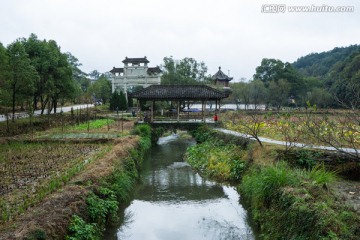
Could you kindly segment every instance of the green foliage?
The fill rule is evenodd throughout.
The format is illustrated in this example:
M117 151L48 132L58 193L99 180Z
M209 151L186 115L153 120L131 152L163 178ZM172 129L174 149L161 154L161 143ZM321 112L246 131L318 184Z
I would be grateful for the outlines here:
M166 130L162 127L158 127L156 128L152 128L151 139L152 144L155 144L158 140L165 132Z
M332 182L337 179L336 173L331 171L327 171L324 166L324 164L320 165L321 164L318 164L311 169L312 170L306 171L306 172L309 179L312 180L313 183L322 185L321 184L325 185Z
M103 75L91 85L90 90L90 91L94 97L98 100L101 100L103 104L106 104L110 99L112 94L111 93L112 89L111 88L111 81L108 79Z
M108 187L115 193L117 199L119 203L124 203L129 201L131 197L131 193L133 189L135 181L135 177L137 177L137 174L134 174L133 171L136 171L134 170L131 165L131 170L129 169L126 171L128 172L119 171L115 172L111 177L109 183L110 181L110 183ZM129 163L134 161L129 159L128 161ZM129 164L124 168L130 168Z
M248 165L246 161L244 160L238 159L234 159L230 161L230 178L233 180L240 181L245 171L248 167L247 165Z
M249 83L249 95L251 103L254 104L254 108L257 110L260 104L265 104L267 100L266 101L268 94L268 90L263 82L258 79L255 79Z
M241 186L242 191L247 199L252 199L252 203L256 206L263 204L269 204L273 198L275 198L279 193L280 188L287 186L293 186L301 182L295 178L295 174L288 165L284 162L278 162L276 165L264 168L252 170L252 172L244 177Z
M116 197L115 192L107 188L101 187L98 190L97 194L91 192L86 201L88 205L88 213L92 221L98 224L98 226L104 226L105 223L108 216L110 216L114 217L118 208L118 202L116 201Z
M70 130L83 131L88 129L89 126L89 129L97 129L107 125L107 124L111 124L115 121L111 119L99 119L97 120L89 121L89 123L84 123L77 126L72 126Z
M242 154L240 149L234 145L225 145L215 141L207 141L200 144L195 145L187 149L186 158L187 162L194 168L201 173L209 177L217 179L223 181L233 181L241 179L243 173L247 166L246 161L241 159Z
M360 83L359 85L360 79L360 46L359 51L351 55L345 60L337 65L333 71L331 75L331 84L332 82L331 90L334 95L336 100L341 103L341 106L351 109L360 109Z
M358 107L358 97L359 87L358 80L359 76L358 72L359 66L359 58L360 46L358 45L352 45L347 47L337 47L330 51L318 53L312 53L306 56L300 58L292 64L302 74L306 77L306 82L310 91L308 91L310 95L306 96L312 103L316 103L320 106L345 107ZM330 93L335 97L336 101L331 100Z
M9 96L11 99L7 102L11 102L12 112L14 115L15 111L16 103L21 104L25 102L19 102L20 99L25 99L29 101L34 91L35 82L38 78L38 74L35 69L31 64L31 62L25 50L24 42L20 40L17 40L11 44L7 48L7 53L9 61L9 70L8 74L5 79L5 89L9 92Z
M317 154L311 151L305 150L297 150L295 154L296 154L297 157L296 164L307 169L311 169L315 166L316 162L315 158L317 157Z
M170 57L166 57L163 59L164 61L162 68L163 73L161 77L161 83L164 84L204 84L210 81L210 77L206 76L207 68L204 62L197 62L195 59L186 57L178 62L174 60L172 56Z
M360 50L360 45L351 45L347 47L337 47L332 50L324 52L318 53L312 53L305 56L301 57L293 63L293 66L301 72L305 76L312 76L316 77L325 78L331 71L336 65L342 62L352 54Z
M149 138L151 138L151 134L152 130L151 131L151 126L147 124L140 124L136 126L132 132L133 135L138 135L142 137Z
M69 228L71 235L65 237L66 240L96 240L100 239L99 232L95 223L91 223L89 224L85 222L82 218L76 215L74 215L71 221Z
M261 63L261 65L256 68L256 72L254 75L254 79L259 79L264 83L266 88L268 88L271 81L277 82L281 79L286 80L290 85L290 89L289 94L290 94L296 97L300 97L304 93L305 85L302 77L293 66L289 63L283 63L282 61L275 59L270 59L264 58Z
M76 97L76 83L72 77L73 73L67 54L61 52L60 48L54 40L39 40L35 34L31 34L28 39L24 39L24 43L26 51L31 61L31 65L35 68L39 77L35 83L35 90L33 98L33 104L34 108L38 105L38 101L40 102L40 106L43 114L45 108L48 107L53 106L55 111L59 101L72 100Z
M28 235L30 236L25 237L25 240L46 240L47 238L46 239L46 234L43 230L39 229L37 229L33 231Z
M321 166L317 166L310 170L302 170L290 168L285 162L279 162L271 166L254 166L244 177L240 186L240 190L244 198L251 206L251 213L255 222L261 226L261 235L262 239L356 239L358 230L355 225L360 223L360 219L355 213L349 212L346 206L335 204L330 193L322 187L336 178L334 172L328 172Z
M112 95L110 99L110 110L115 111L120 111L127 110L127 103L125 95L121 90L119 94L119 92L115 91Z
M215 139L216 133L210 130L210 129L207 125L203 125L189 132L195 138L198 143L202 143L208 140L212 140Z

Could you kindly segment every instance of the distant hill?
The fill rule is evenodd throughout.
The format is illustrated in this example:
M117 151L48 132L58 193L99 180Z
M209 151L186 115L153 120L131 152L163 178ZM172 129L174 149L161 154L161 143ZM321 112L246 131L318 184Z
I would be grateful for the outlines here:
M355 53L360 53L360 45L351 45L347 47L337 47L330 51L323 52L319 53L312 53L305 56L299 58L292 64L303 76L308 77L314 77L322 79L326 79L328 77L335 66L340 64L348 58Z

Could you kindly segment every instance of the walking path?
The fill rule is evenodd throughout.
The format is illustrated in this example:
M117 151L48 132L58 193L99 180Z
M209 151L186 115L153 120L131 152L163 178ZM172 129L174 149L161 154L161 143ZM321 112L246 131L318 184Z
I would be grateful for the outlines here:
M354 153L358 154L360 151L360 149L346 148L341 148L337 149L333 147L325 146L318 146L310 144L298 143L290 143L294 146L304 148L302 147L317 149L333 151L340 151L348 153ZM221 128L215 128L215 130L227 134L240 137L245 138L256 141L256 139L249 135L230 130L225 129ZM284 146L289 145L289 142L275 140L267 138L261 137L258 139L262 142L280 145Z
M57 111L58 113L62 111L63 112L70 112L72 107L74 109L72 110L83 109L84 109L88 107L92 107L95 105L93 104L80 104L82 105L77 105L62 107L57 108ZM15 118L26 118L30 116L26 113L24 112L22 113L15 113ZM4 115L0 115L0 122L5 121L6 121L6 116ZM41 114L41 110L37 110L35 111L34 112L35 117L36 116ZM47 109L45 109L44 114L44 115L47 114ZM49 113L52 114L55 112L53 111ZM11 115L9 112L9 116Z

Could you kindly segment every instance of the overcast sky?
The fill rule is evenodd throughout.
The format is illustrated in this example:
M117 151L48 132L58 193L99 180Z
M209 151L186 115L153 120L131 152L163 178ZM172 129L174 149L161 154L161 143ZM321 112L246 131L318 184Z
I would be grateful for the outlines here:
M122 60L126 57L147 57L150 62L149 66L161 65L165 56L172 56L176 59L191 57L208 65L208 73L212 75L216 72L219 66L237 80L243 77L250 79L263 58L275 58L283 61L293 62L299 57L310 53L330 50L334 48L360 43L360 0L252 0L248 1L236 0L0 0L0 41L6 46L20 37L28 38L31 33L35 33L39 39L54 40L60 45L63 52L71 52L84 65L80 68L87 73L95 69L105 73L114 67L123 67ZM354 6L354 13L307 12L289 13L288 6L324 6ZM269 6L264 4L286 4L285 13L262 13L270 10Z

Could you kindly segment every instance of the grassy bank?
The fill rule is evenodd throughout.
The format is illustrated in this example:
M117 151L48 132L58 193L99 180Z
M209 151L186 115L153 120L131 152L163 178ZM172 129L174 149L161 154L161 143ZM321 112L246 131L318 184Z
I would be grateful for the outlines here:
M10 200L13 200L14 204L1 205L3 213L7 213L3 217L4 222L0 226L0 239L64 239L67 234L67 239L99 239L106 224L116 219L115 213L120 205L128 201L137 178L140 164L144 153L151 145L151 130L149 126L142 126L134 129L130 135L104 142L68 141L13 141L6 141L0 150L5 154L0 161L0 165L9 176L1 180L4 186L10 186L6 181L13 181L13 189L5 189ZM18 211L18 206L22 206L26 202L30 202L22 211ZM23 181L30 178L33 182ZM21 201L20 198L24 199L24 195L27 201ZM29 176L24 178L26 172ZM9 218L9 213L13 214Z
M119 206L128 202L131 198L131 193L135 185L136 180L138 176L139 167L141 163L144 154L151 146L151 128L146 125L140 125L134 129L133 134L136 134L140 136L138 144L136 148L129 149L129 155L112 166L112 172L108 175L101 177L91 184L86 200L87 205L86 210L81 216L77 215L73 215L69 228L69 234L65 238L71 240L88 239L100 239L101 235L105 228L106 224L116 221L118 208ZM81 184L87 184L88 179L84 182Z
M242 147L239 147L238 139L231 138L203 128L192 133L199 143L187 151L187 161L203 175L217 179L229 181L237 181L239 190L244 199L253 222L259 230L261 239L358 239L360 232L360 217L352 207L343 203L331 189L332 185L337 181L341 181L335 172L327 170L323 164L313 164L304 166L288 163L289 159L279 154L279 148L270 145L261 147L256 144L242 143ZM312 159L304 159L305 155L302 155L298 162L308 162Z

